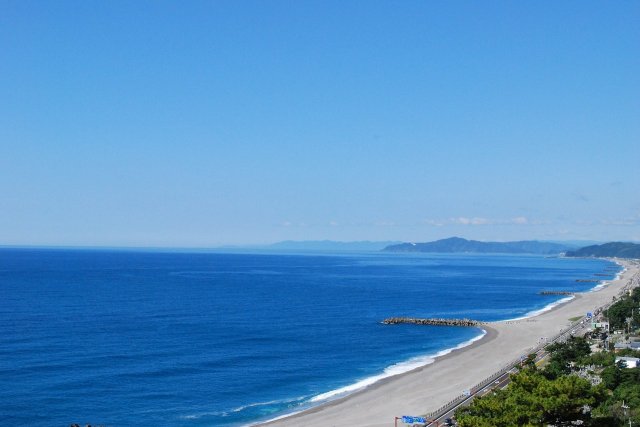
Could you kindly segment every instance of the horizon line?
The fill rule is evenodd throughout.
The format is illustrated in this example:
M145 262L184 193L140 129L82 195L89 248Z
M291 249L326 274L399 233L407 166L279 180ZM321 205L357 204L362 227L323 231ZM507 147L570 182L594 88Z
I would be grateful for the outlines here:
M336 240L326 239L296 240L288 239L267 243L223 244L208 246L175 246L129 245L71 244L0 244L0 249L65 249L88 250L177 250L181 251L196 250L200 251L230 249L244 250L255 249L269 249L269 247L280 243L328 243L345 244L368 243L422 243L433 242L457 237L459 236L452 236L450 237L426 241L380 240ZM631 240L610 240L574 239L560 240L562 239L536 239L514 240L481 240L462 238L471 241L473 240L483 242L497 242L501 243L530 241L545 242L591 242L594 244L600 244L612 242L619 242L638 243L637 241Z

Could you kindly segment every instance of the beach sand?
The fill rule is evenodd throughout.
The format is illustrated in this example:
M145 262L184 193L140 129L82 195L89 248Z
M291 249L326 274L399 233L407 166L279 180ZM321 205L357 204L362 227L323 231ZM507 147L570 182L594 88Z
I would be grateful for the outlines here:
M628 261L619 261L627 269L618 278L598 290L579 294L575 298L548 311L525 319L490 323L485 329L487 333L483 338L466 347L459 349L439 358L433 363L400 375L385 379L345 397L296 414L260 425L283 427L289 426L328 427L334 426L385 427L393 426L395 416L425 414L437 409L501 369L508 363L528 353L546 338L551 338L570 325L570 318L581 316L611 302L613 297L618 296L624 287L630 284L632 277L638 278L638 265Z

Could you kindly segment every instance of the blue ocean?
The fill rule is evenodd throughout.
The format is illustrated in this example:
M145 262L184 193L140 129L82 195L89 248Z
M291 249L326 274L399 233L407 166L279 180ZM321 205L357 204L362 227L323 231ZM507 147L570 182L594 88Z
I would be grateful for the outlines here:
M585 291L596 283L575 282L607 271L613 278L612 263L602 260L496 255L419 255L372 253L245 254L0 248L0 419L3 425L67 426L73 423L112 426L139 425L172 426L239 426L300 410L379 379L428 362L432 356L474 339L480 330L449 327L384 326L379 322L390 316L467 317L482 320L497 320L521 317L554 303L561 297L538 295L541 290Z

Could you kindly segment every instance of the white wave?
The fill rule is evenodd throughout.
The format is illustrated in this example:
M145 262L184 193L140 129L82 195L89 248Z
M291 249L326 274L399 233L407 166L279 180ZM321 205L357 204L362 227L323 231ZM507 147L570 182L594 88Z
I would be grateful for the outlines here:
M618 272L613 280L619 280L621 279L623 274L627 271L627 268L624 268Z
M185 419L199 419L204 417L211 416L227 417L233 414L244 411L244 410L256 407L274 405L281 404L285 404L303 401L306 397L306 396L295 398L278 400L274 400L263 402L257 402L244 405L238 407L230 410L224 411L207 412L203 412L181 416L180 418Z
M558 306L571 300L576 297L572 295L559 300L549 304L543 308L526 313L525 315L521 317L504 320L501 322L510 322L519 320L523 320L540 315L541 314L549 311Z
M179 417L180 419L189 420L196 420L204 417L211 416L220 416L225 417L229 415L229 413L225 411L217 411L215 412L202 412L193 414L185 415Z
M328 400L339 396L343 396L371 385L383 379L402 374L423 366L429 365L434 362L436 358L443 356L450 353L455 350L465 347L480 339L486 335L486 331L482 330L482 333L454 347L443 350L436 353L412 358L406 361L397 363L388 367L380 374L365 378L354 383L325 393L320 394L312 398L309 402L319 402Z
M611 260L620 267L621 267L621 270L618 272L613 280L620 280L623 274L628 270L627 266L623 264L620 260L617 259Z
M243 411L243 410L255 407L272 405L279 404L288 403L292 403L304 399L304 397L299 398L279 400L275 400L264 402L258 402L245 405L239 407L231 410L230 412L235 413Z
M598 284L588 291L586 292L595 292L599 291L609 285L614 281L617 281L621 279L623 275L627 270L628 269L619 262L620 261L615 261L616 264L622 267L622 269L618 272L616 274L614 278L610 280L603 280L598 282Z
M307 402L318 404L339 397L343 397L355 391L362 389L383 379L402 374L423 366L433 363L436 359L452 352L452 351L466 347L483 338L486 334L486 330L481 330L480 334L454 347L442 350L436 353L412 358L406 361L397 363L386 368L383 373L366 378L356 382L356 383L314 396ZM300 410L275 417L268 420L246 425L245 427L249 427L286 418L300 413L309 408Z

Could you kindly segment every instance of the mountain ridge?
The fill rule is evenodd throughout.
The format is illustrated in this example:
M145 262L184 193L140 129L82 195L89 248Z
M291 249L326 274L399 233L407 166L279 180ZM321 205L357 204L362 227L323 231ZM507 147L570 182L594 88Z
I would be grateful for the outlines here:
M593 245L567 252L564 256L571 257L606 257L629 258L640 258L640 244L628 242L611 242L599 245Z
M420 243L403 243L395 245L389 245L382 250L388 252L412 252L435 253L501 253L524 254L536 254L549 255L560 254L575 248L575 246L532 240L505 242L486 242L466 239L458 237L451 237L430 242Z

